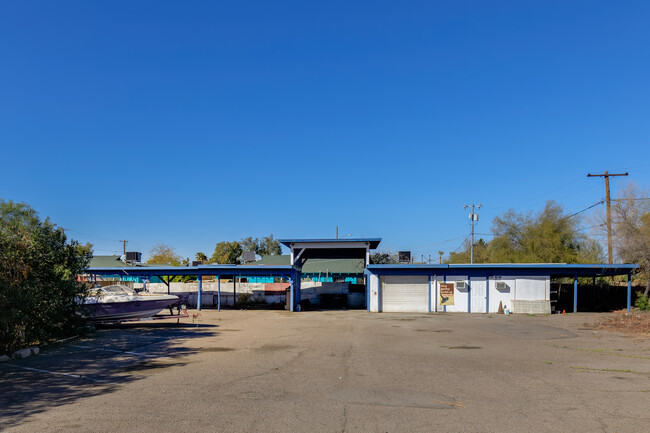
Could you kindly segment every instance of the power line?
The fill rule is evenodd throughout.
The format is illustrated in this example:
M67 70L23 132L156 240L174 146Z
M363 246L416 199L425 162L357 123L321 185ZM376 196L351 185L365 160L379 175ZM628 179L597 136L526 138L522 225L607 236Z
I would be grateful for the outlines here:
M76 233L80 235L89 237L95 239L114 242L120 242L119 240L115 239L111 239L93 235L81 232L77 231L79 230L71 229L65 229L75 233Z
M468 236L465 235L457 237L454 238L441 241L433 243L423 244L415 246L413 246L410 248L417 249L429 247L436 246L461 239L464 239Z
M592 226L588 227L577 230L576 231L578 232L587 230L592 229L598 227L606 226L606 224L604 223L600 224L599 224Z
M545 197L552 193L562 189L576 182L582 178L581 176L575 178L564 184L552 189L546 193L541 194L528 199L528 200L521 202L516 206L504 207L485 207L485 209L495 210L508 209L515 209L536 201Z
M611 201L618 202L631 201L646 200L650 200L650 197L644 197L640 198L635 198L617 199L611 199Z
M606 200L602 200L588 207L574 213L566 217L567 219L577 215L596 206L600 205L606 202L604 201Z
M459 251L457 250L459 250L464 246L465 242L470 236L471 235L467 235L464 239L460 246L453 251L455 253Z

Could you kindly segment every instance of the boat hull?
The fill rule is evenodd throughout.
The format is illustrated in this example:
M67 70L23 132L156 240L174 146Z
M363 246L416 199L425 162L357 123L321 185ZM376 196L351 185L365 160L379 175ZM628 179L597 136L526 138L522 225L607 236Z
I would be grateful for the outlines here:
M162 299L140 300L135 300L123 302L108 302L86 303L83 308L85 316L94 321L113 321L142 318L152 317L171 305L177 302L178 298L175 296L170 296Z

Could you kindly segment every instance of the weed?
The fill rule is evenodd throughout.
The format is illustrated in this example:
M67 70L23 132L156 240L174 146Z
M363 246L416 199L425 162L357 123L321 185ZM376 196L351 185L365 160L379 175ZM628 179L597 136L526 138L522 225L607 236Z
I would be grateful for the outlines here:
M548 365L551 365L552 363L551 361L547 360L545 360L544 363Z
M638 308L643 311L650 311L650 300L648 296L646 295L640 295L635 302L635 306Z

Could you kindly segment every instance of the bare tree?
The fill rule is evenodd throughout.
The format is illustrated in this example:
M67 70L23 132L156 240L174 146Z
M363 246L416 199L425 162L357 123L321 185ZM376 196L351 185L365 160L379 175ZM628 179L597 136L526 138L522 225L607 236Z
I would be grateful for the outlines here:
M612 209L614 224L613 231L617 256L624 261L639 264L641 274L646 280L646 287L643 295L647 296L650 291L650 207L649 192L640 188L633 183L629 183L619 194L619 198L615 200Z

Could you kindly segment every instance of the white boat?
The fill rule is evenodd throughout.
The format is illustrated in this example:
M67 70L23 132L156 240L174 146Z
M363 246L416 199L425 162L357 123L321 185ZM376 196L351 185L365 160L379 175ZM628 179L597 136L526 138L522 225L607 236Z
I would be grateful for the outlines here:
M85 299L82 309L84 315L94 321L116 321L152 317L171 305L178 301L178 297L173 295L159 294L155 294L143 292L137 293L133 290L123 285L109 285L111 286L92 288Z

